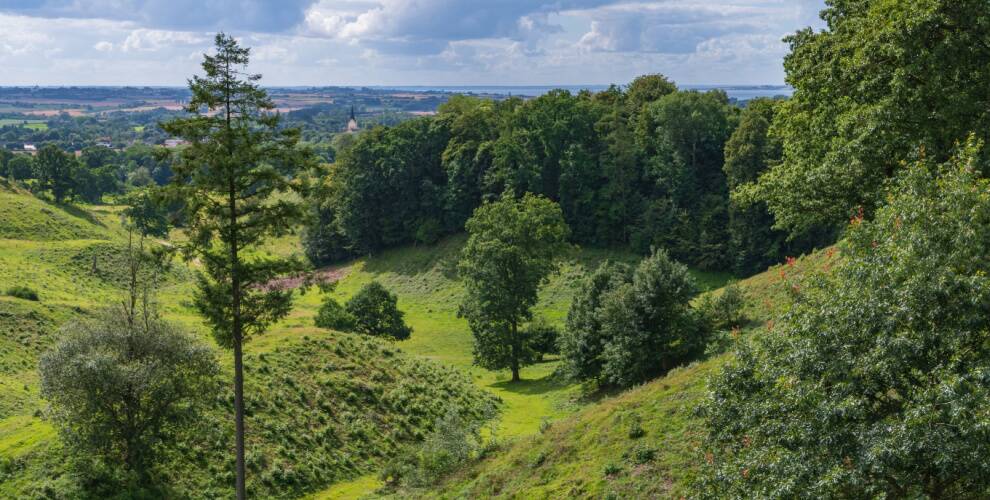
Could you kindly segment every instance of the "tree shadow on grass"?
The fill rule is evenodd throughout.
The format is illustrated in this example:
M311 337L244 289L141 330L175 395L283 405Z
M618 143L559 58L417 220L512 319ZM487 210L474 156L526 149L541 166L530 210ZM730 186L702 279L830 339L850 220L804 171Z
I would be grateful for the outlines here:
M466 240L466 236L462 234L455 234L444 238L433 245L402 246L386 250L376 255L374 259L367 259L364 270L374 274L387 272L405 276L414 276L436 270L445 278L449 280L457 280L456 266L462 246Z
M566 388L571 384L566 378L553 373L551 373L540 378L528 379L523 376L522 380L515 382L510 380L500 381L490 385L489 387L520 395L539 395L548 393Z
M106 225L94 216L90 212L69 203L57 204L53 201L41 196L37 196L35 197L46 203L50 207L60 210L69 215L84 220L89 223L106 229Z

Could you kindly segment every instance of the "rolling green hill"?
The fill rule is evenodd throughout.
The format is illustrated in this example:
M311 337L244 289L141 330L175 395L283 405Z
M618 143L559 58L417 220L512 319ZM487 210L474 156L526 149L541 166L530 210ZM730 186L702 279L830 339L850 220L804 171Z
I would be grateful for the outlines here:
M538 433L513 441L499 451L453 475L437 488L425 491L403 491L392 494L396 498L679 498L686 496L703 457L698 451L702 434L701 423L695 415L695 408L705 396L707 379L731 358L731 354L722 354L672 371L664 377L589 406L572 416L552 422ZM830 249L801 258L740 282L747 296L746 310L749 323L738 335L755 335L772 326L771 319L789 306L789 290L806 272L827 268L836 257L834 250Z
M477 416L498 402L459 371L405 354L397 345L359 336L318 330L312 324L316 294L309 294L290 319L248 345L246 357L250 490L263 497L294 498L342 480L370 473L403 442L421 437L453 405ZM37 290L39 302L0 294L0 497L77 496L54 430L42 417L43 404L38 395L37 358L56 341L62 324L86 317L102 306L122 299L121 284L126 236L114 207L63 208L48 203L9 185L2 185L0 197L0 293L17 284ZM226 498L232 486L232 405L227 372L216 380L216 397L207 415L167 463L168 484L178 497ZM192 270L180 263L169 275L159 297L163 314L208 340L208 333L190 306ZM229 373L229 354L220 352L221 365Z
M503 444L500 451L456 474L437 490L399 495L540 497L566 493L586 497L643 492L662 496L681 493L692 478L698 458L694 455L699 433L692 409L705 392L705 378L728 359L724 355L674 371L663 379L596 403L587 400L577 385L554 374L560 362L552 358L522 370L523 382L510 385L508 373L486 371L471 364L472 339L466 323L455 314L464 289L453 272L464 237L451 237L434 246L397 249L353 262L335 270L342 277L334 295L343 301L373 279L395 292L414 332L410 340L394 344L315 328L312 321L322 297L314 291L300 296L290 317L247 344L249 487L259 495L289 498L315 492L317 498L358 497L379 487L375 470L404 442L421 437L452 403L477 411L496 400L501 414L496 435ZM36 371L36 357L54 342L61 325L120 298L120 264L126 239L115 207L90 207L68 211L8 186L0 188L0 290L21 283L39 291L40 302L0 296L0 326L6 334L0 340L0 497L64 491L71 486L54 430L42 419ZM226 372L217 382L217 397L195 440L187 437L188 447L168 459L172 488L177 496L225 497L232 482L229 376ZM561 325L578 279L604 259L636 262L635 254L582 248L573 251L542 293L535 313ZM749 330L756 330L785 303L791 276L827 260L821 253L741 282L748 292ZM210 337L190 305L192 270L182 263L170 274L160 295L162 314L206 338ZM705 289L717 289L731 277L722 274L694 273ZM273 242L268 251L282 254L299 252L296 237ZM229 371L227 354L221 353L221 364Z

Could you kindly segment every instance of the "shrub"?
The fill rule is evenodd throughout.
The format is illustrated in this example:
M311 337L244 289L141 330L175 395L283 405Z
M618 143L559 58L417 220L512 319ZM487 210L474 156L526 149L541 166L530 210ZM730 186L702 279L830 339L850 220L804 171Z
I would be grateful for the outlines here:
M615 463L610 462L604 466L603 471L604 475L607 477L618 475L622 470L621 466Z
M143 484L151 477L158 456L175 440L169 438L185 424L194 420L203 397L211 393L211 384L218 371L213 352L177 328L154 317L129 319L126 313L114 310L105 312L95 320L70 324L64 330L61 341L40 359L41 395L50 403L50 413L66 444L78 451L77 455L95 458L101 464L97 468L124 472L119 477L124 481L136 480Z
M704 296L700 302L698 308L702 315L707 319L713 330L718 331L724 331L743 326L746 320L743 309L745 305L745 292L736 284L730 284L723 289L721 293L717 295L709 293Z
M598 313L603 295L618 286L631 280L632 268L628 265L606 261L600 265L592 274L583 280L578 289L567 315L566 327L559 339L559 347L568 375L579 380L595 380L600 376L602 361L601 354L604 348L605 340L602 335L600 317Z
M321 328L342 331L350 331L354 329L355 325L355 318L338 302L330 296L326 296L323 301L315 319L315 325Z
M431 218L427 218L418 224L414 236L415 241L418 243L430 245L436 243L442 235L442 228L439 222L435 219Z
M559 334L558 329L543 318L539 317L530 323L524 331L524 336L531 350L535 352L539 360L542 360L543 356L547 354L559 354L559 349L557 345Z
M486 410L480 419L470 419L463 417L457 409L452 409L436 423L433 431L428 434L423 442L409 447L388 463L382 473L383 479L394 484L402 484L414 487L423 487L432 485L471 459L482 454L486 446L480 434L483 421L494 417L494 409Z
M408 339L413 330L403 320L404 313L397 309L397 297L377 282L372 282L364 286L347 304L346 310L354 319L354 330L364 334L401 340Z
M691 361L703 353L710 335L710 327L699 312L693 309L689 303L696 292L696 286L686 267L670 259L665 251L657 250L638 265L631 277L602 268L586 283L569 311L568 322L574 329L562 346L572 373L579 379L591 379L619 387L626 387L652 379L683 363Z
M26 300L34 301L38 301L39 299L38 293L34 290L28 287L19 285L8 288L5 293L6 295Z

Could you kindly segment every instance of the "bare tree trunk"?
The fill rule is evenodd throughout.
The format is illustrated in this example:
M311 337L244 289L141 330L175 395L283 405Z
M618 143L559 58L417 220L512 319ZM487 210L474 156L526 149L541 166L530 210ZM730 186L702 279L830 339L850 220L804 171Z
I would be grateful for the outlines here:
M246 500L246 470L245 465L243 375L243 359L242 348L243 338L240 307L241 291L239 260L237 244L237 223L236 194L232 177L230 183L229 199L231 242L230 250L231 266L232 302L233 321L232 330L234 356L235 414L236 466L236 500Z
M234 381L235 389L235 422L236 444L236 499L241 500L246 499L246 491L245 482L246 474L245 463L244 422L243 377L242 352L242 338L237 333L234 337L234 361L235 377ZM235 318L235 323L239 323L239 318Z

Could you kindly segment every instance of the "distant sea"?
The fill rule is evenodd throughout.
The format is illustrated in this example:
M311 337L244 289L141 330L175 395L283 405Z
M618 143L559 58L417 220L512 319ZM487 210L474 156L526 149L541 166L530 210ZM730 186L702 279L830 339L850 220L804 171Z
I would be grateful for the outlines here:
M606 90L608 85L558 85L556 86L375 86L370 88L389 90L424 92L436 92L470 94L487 95L511 95L527 97L533 97L542 95L554 89L565 89L575 93L585 89L595 92ZM682 89L706 91L716 89L723 89L729 97L742 101L760 97L791 96L794 90L789 86L765 85L749 86L745 85L682 85Z

